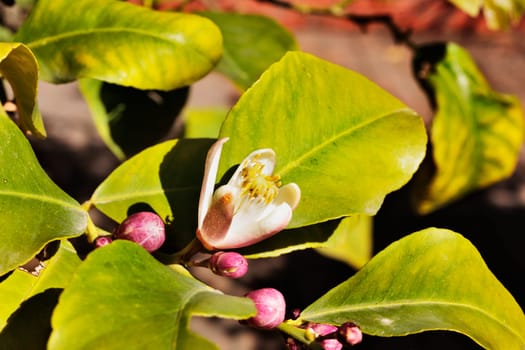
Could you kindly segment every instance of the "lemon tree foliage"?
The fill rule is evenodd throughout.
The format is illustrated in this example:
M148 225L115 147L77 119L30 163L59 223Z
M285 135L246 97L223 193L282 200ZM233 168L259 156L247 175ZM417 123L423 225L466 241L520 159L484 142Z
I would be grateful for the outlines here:
M502 286L485 264L475 247L459 234L445 229L430 228L410 235L392 244L376 256L357 274L333 289L305 309L301 315L304 320L335 324L351 321L359 325L365 333L384 336L399 336L436 329L452 330L467 335L486 349L522 349L525 345L525 315L510 293Z
M503 1L481 0L448 0L465 12L474 17L483 12L486 21L489 28L495 30L508 29L519 22L525 10L525 1L521 0L507 0Z
M451 43L422 47L417 58L421 65L432 59L438 60L424 81L430 88L430 93L435 101L437 110L431 128L432 158L432 174L425 172L419 178L420 184L415 193L416 205L419 212L428 213L475 190L486 187L511 175L516 167L525 132L523 111L519 100L514 96L493 91L468 53L458 45Z
M288 50L294 50L298 48L294 38L288 31L269 18L264 16L235 14L236 13L206 12L199 13L212 20L220 29L224 39L224 51L221 59L216 69L227 76L241 89L248 89L270 65L279 60ZM252 44L257 41L257 45Z
M92 253L76 272L69 286L62 294L52 318L53 331L48 344L50 349L89 349L95 347L102 347L106 349L138 348L157 349L217 349L215 345L189 330L189 322L192 316L218 317L238 319L243 319L255 314L254 304L248 299L226 295L196 280L181 267L170 268L157 261L146 251L135 243L124 241L116 241L110 245ZM86 325L97 325L87 334L85 330Z
M58 239L77 236L83 233L86 226L86 213L74 199L60 189L47 175L38 162L29 143L24 135L2 110L0 110L0 138L2 142L0 146L0 220L2 224L0 252L0 275L5 273L28 261L35 255L49 242Z
M467 52L456 44L414 45L407 39L398 39L415 52L414 64L418 78L436 111L429 131L431 147L427 147L427 131L421 117L399 100L361 74L299 50L294 35L266 16L206 11L191 14L192 5L183 1L175 11L156 11L167 3L146 0L143 7L116 0L44 0L17 2L17 6L35 6L14 32L13 42L0 44L0 202L0 349L219 349L207 336L189 329L193 316L240 320L243 325L276 325L288 341L318 349L326 336L316 338L315 322L336 327L356 323L354 331L382 337L395 337L432 330L447 330L464 334L486 349L525 349L525 316L517 301L494 275L472 243L457 232L433 227L409 234L379 252L372 227L380 227L382 216L376 216L387 196L405 187L416 173L412 195L419 213L428 213L512 175L524 137L523 113L517 97L493 91ZM30 142L46 134L37 105L39 77L53 83L78 82L102 139L122 163L101 180L83 205L53 182L39 162ZM282 294L273 289L226 293L212 286L229 286L219 279L233 272L225 256L233 256L246 267L246 260L274 257L309 248L351 266L358 272L337 286L325 285L327 292L305 308L297 318L284 320L298 301L287 294L276 303L260 296ZM193 83L215 70L238 87L241 95L234 105L184 109ZM482 9L493 28L502 28L515 21L523 11L523 1L451 1L475 16ZM149 254L140 238L136 243L124 240L141 234L127 235L119 224L142 211L154 212L139 217L156 217L160 249ZM366 22L368 17L341 17L345 2L317 10L277 1L269 5ZM228 241L253 244L217 254L207 240L223 233L239 235ZM395 203L395 219L406 220L407 203ZM196 279L194 269L205 269L222 277ZM309 277L325 273L320 269L304 272L305 287L314 282ZM174 123L183 137L165 139ZM255 284L249 277L240 283L247 289ZM407 190L391 195L394 202Z
M20 124L24 131L29 132L39 137L45 137L46 135L41 115L37 106L37 85L39 74L39 70L37 61L31 50L21 43L0 43L0 75L4 77L10 84L17 101L17 110L20 120Z
M301 201L293 216L291 227L299 227L354 214L374 215L381 205L386 194L399 188L408 182L417 169L425 154L426 134L421 117L397 99L360 74L302 52L289 52L263 74L256 84L243 95L227 116L220 133L221 137L230 137L230 141L225 144L221 164L221 174L242 160L251 150L269 147L274 149L277 155L276 174L280 175L283 183L295 182L301 187Z
M35 7L16 35L16 39L24 43L33 51L40 65L42 79L56 83L68 82L81 78L92 78L121 85L144 89L170 90L193 83L211 71L222 55L222 38L219 30L210 20L197 15L181 13L163 13L115 0L87 0L75 1L74 7L68 0L43 0L36 3Z

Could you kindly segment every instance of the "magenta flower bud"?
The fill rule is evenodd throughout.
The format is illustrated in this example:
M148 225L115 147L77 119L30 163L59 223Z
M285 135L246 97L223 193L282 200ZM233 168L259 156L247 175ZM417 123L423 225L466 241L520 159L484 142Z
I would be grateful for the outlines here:
M248 319L246 323L257 328L268 329L272 329L278 326L284 321L285 317L286 304L282 293L275 289L271 288L262 288L264 289L255 290L248 293L245 296L251 299L255 304L257 313L253 318Z
M217 252L212 255L209 262L209 267L215 274L231 278L239 278L243 276L247 273L248 269L248 263L246 258L242 255L236 252L224 252L220 251L222 252Z
M319 343L322 349L327 350L340 350L343 348L343 344L336 339L332 338L333 339L325 339L320 341Z
M107 245L111 243L112 242L112 238L108 236L100 236L96 238L94 242L95 248L99 248Z
M334 333L338 330L338 327L333 325L327 324L321 324L313 323L309 325L309 328L313 330L315 332L316 336L316 337L321 336L325 336Z
M359 327L353 323L352 322L349 322L345 323L339 327L339 333L342 338L346 340L347 344L352 345L352 346L357 344L361 342L362 340L362 333Z
M121 223L114 235L116 239L124 239L132 241L140 245L149 252L152 252L158 249L165 242L165 227L164 223L160 217L154 213L150 212L137 212L139 213L132 214Z

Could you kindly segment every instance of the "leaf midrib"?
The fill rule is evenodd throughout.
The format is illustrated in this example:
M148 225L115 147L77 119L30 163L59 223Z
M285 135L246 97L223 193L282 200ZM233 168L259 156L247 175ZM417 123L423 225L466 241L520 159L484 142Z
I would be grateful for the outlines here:
M405 112L415 116L417 114L409 108L405 107L383 114L380 114L374 118L370 118L365 121L343 131L335 134L331 137L324 140L323 142L316 145L304 153L294 160L292 160L286 164L283 168L278 169L278 173L281 177L285 177L286 173L296 168L307 159L311 157L325 147L330 144L337 140L346 136L358 130L374 123L382 119L391 117L391 116Z
M307 320L312 319L312 316L317 318L326 316L332 314L347 312L364 311L378 309L386 309L396 307L414 307L432 305L439 305L462 308L472 310L484 316L495 323L500 325L521 340L524 345L525 343L525 338L515 329L505 323L500 321L496 317L482 309L473 305L455 302L443 301L425 301L403 300L399 300L395 302L383 303L379 305L374 303L366 304L357 304L342 308L332 309L336 311L306 314L307 317L303 318Z
M56 42L67 39L77 36L85 36L93 34L108 33L115 32L136 34L161 40L172 44L177 42L180 46L182 44L176 40L173 40L168 37L160 35L154 35L156 34L151 32L134 28L132 29L124 27L112 27L110 28L90 28L82 30L74 30L63 33L45 37L28 43L26 44L29 48L33 49L37 48L41 46L49 45L51 43ZM170 35L176 35L178 32L180 35L180 30L175 33L171 33Z
M52 197L47 196L39 194L23 192L0 190L0 197L5 196L14 197L24 199L29 199L33 200L52 204L56 204L68 208L73 209L79 212L83 212L83 210L78 206L72 203Z

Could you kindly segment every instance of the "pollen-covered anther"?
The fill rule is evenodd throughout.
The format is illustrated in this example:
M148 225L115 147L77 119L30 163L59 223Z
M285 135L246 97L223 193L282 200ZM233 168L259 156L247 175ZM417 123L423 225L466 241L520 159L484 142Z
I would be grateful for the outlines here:
M279 175L265 175L263 171L265 165L255 160L254 160L241 169L242 184L241 182L242 195L247 195L251 199L258 200L259 202L267 204L273 201L278 194L281 183Z

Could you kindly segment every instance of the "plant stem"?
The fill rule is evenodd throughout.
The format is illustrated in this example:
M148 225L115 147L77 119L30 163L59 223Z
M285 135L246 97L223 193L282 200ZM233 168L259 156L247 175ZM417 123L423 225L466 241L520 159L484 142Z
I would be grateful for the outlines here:
M173 254L169 255L162 255L160 254L156 257L165 264L179 264L187 266L193 256L204 248L201 243L197 238L194 238L186 247L179 251Z
M287 334L297 340L303 343L307 344L311 343L311 339L307 339L305 330L294 325L294 321L291 321L291 322L287 320L279 325L277 328L282 332Z

